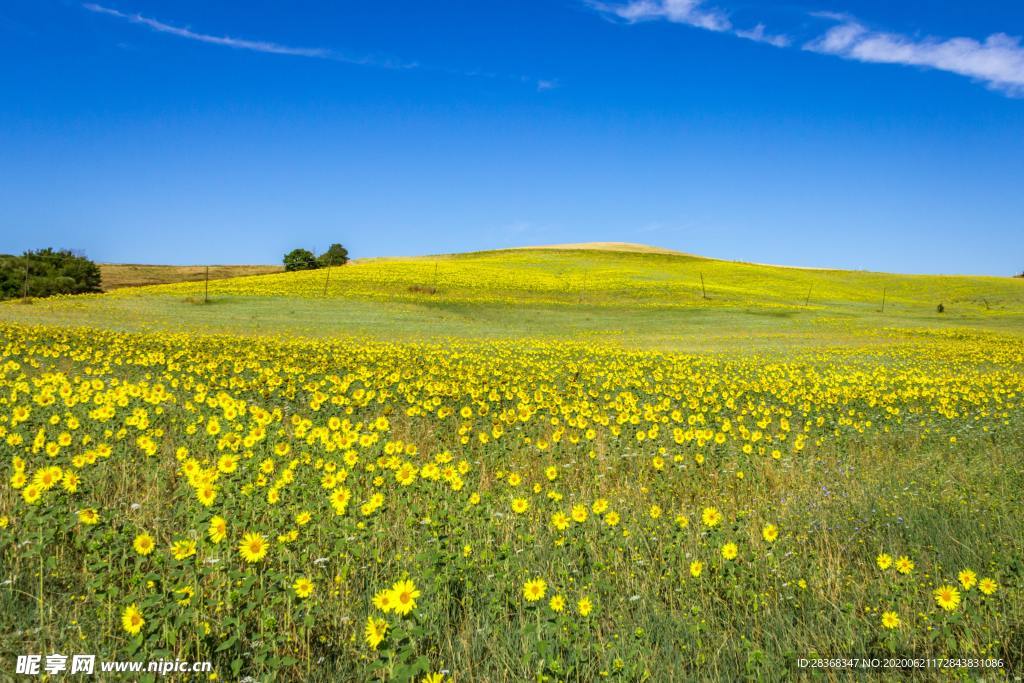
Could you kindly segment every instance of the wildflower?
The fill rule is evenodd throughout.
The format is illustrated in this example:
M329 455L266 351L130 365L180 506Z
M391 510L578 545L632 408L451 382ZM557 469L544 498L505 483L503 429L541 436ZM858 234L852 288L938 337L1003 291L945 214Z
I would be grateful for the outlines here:
M703 567L702 562L695 560L690 563L689 572L693 578L697 578L701 575Z
M977 582L977 575L972 569L965 569L958 573L958 581L965 591L969 591Z
M588 616L592 613L593 606L589 597L584 596L578 600L577 605L577 610L580 615L584 617Z
M298 598L307 598L313 593L314 585L307 577L300 577L295 580L292 586Z
M140 556L147 556L155 549L155 542L152 536L146 533L143 533L136 536L133 542L133 548Z
M31 504L38 502L41 496L42 489L37 484L31 484L22 489L22 496L26 503Z
M762 538L769 543L773 543L778 538L779 532L777 526L773 524L766 524L762 530Z
M199 501L204 507L210 507L216 498L217 490L214 486L204 486L197 490L196 494Z
M184 539L173 542L171 549L173 557L177 560L182 560L188 558L196 553L196 545L194 541Z
M570 523L568 518L564 513L559 511L554 513L551 519L551 523L554 528L560 531L567 529Z
M371 649L376 650L378 646L384 639L388 628L388 623L383 619L371 617L367 618L364 634L365 641Z
M702 512L702 521L706 527L716 527L722 520L722 514L714 507L705 507Z
M979 590L986 595L992 595L999 589L998 583L994 579L988 578L983 578L979 583Z
M549 602L549 606L554 612L559 613L563 612L565 607L565 599L560 595L553 595Z
M546 592L546 583L541 577L525 582L523 589L523 594L526 600L530 602L535 602L543 598Z
M895 563L896 569L900 574L908 575L912 572L915 566L914 562L910 560L907 556L900 556Z
M98 512L95 508L88 508L78 511L77 516L80 523L87 525L96 525L100 520Z
M249 563L254 563L259 561L264 558L267 553L268 544L265 538L257 533L251 532L245 534L238 548L241 555L244 560Z
M376 608L385 613L391 612L394 608L394 604L391 591L385 589L378 592L373 599L373 603Z
M941 608L947 611L951 611L956 610L959 605L961 600L959 591L955 587L948 585L944 585L934 590L933 594L936 602Z
M730 542L723 545L721 549L721 553L723 558L727 560L733 560L737 557L738 551L738 546L734 543Z
M575 504L571 510L571 516L574 521L578 523L582 523L585 522L588 516L588 512L586 506L581 504Z
M893 563L893 559L890 554L884 553L880 553L876 558L876 563L879 568L884 571L891 567Z
M123 609L121 618L121 622L124 630L131 635L135 635L140 632L145 623L143 616L134 602Z
M210 520L207 534L212 543L218 544L226 537L227 531L227 521L223 518L219 516L215 516Z
M398 614L404 616L410 613L416 607L416 603L415 599L421 595L420 591L416 587L413 581L409 580L396 582L391 589L391 602L393 605L393 610Z
M529 502L524 498L515 498L512 502L511 507L512 511L517 514L521 514L527 511L529 507Z
M885 611L882 615L881 620L882 626L887 629L896 629L900 626L901 622L900 618L896 612L892 611Z

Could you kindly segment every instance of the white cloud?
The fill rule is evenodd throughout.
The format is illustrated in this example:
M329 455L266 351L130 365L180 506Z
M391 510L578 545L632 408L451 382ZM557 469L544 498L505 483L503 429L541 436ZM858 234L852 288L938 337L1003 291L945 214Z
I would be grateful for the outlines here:
M764 24L758 23L752 30L737 30L733 32L736 36L757 42L762 42L777 47L781 48L789 46L791 42L790 37L783 35L774 35L766 33L766 28Z
M1000 33L992 34L982 42L970 38L958 37L943 39L929 37L919 39L900 34L872 30L855 20L845 16L832 16L842 22L819 37L804 45L804 49L864 62L910 65L942 70L982 81L992 88L1013 96L1024 96L1024 49L1019 38Z
M90 11L115 17L148 27L156 31L196 41L239 49L275 54L320 58L333 58L337 57L330 51L325 49L292 47L264 41L257 41L198 33L186 28L177 27L137 14L128 14L93 3L87 3L82 6Z
M388 69L419 69L465 77L514 80L535 85L538 92L549 91L560 86L556 79L537 79L524 76L514 76L482 71L470 71L426 66L416 62L407 62L387 57L353 56L332 49L296 47L265 41L242 39L229 36L216 36L169 24L138 14L131 14L90 2L81 6L88 11L117 18L135 24L144 26L158 32L204 43L264 53L332 60L356 65Z
M811 12L811 16L838 23L826 32L802 44L805 50L863 62L895 64L936 69L975 79L1007 95L1024 97L1024 45L1021 38L1001 33L992 34L982 41L965 37L942 38L930 37L919 38L901 34L870 29L849 14L838 12ZM781 48L788 47L794 42L788 35L769 34L764 23L758 23L751 29L736 28L723 10L707 5L704 0L625 0L618 2L603 0L583 0L592 7L607 15L633 23L642 21L661 20L728 34Z
M759 23L751 29L736 29L727 14L716 8L707 6L703 0L629 0L624 3L610 3L599 0L592 0L588 3L599 11L630 22L661 20L682 24L717 32L727 32L738 37L779 47L786 47L792 42L787 36L767 34L765 24Z
M591 2L592 6L603 11L632 22L661 19L676 23L685 24L713 31L729 31L732 27L731 22L724 13L716 9L705 8L702 0L631 0L623 4L613 4L602 2Z

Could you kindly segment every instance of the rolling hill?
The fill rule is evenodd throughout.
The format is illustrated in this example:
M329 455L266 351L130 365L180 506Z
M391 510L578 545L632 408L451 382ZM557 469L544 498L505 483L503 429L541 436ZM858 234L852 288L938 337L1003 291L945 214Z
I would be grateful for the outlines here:
M327 270L247 275L210 281L207 303L202 280L121 288L105 294L38 300L30 306L12 302L0 306L0 320L69 325L99 325L119 329L160 329L221 331L231 333L315 336L362 335L385 339L533 337L594 340L649 347L702 350L728 347L781 348L794 345L863 344L865 339L922 329L954 334L958 329L1024 335L1024 280L998 277L914 275L783 267L712 259L639 245L596 243L414 257L365 259Z

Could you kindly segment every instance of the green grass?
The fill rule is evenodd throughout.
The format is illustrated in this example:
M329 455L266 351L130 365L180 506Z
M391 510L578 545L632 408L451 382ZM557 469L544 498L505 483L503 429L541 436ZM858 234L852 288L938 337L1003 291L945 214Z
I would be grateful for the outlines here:
M353 335L384 339L415 339L532 337L593 340L646 348L705 350L722 347L755 348L861 343L883 336L886 329L962 329L1014 334L1024 331L1024 280L1014 278L921 276L782 268L713 260L684 255L582 250L519 250L401 259L373 259L326 271L241 277L210 283L211 303L203 304L204 283L184 283L121 290L111 295L66 298L0 305L0 320L42 324L93 325L123 330L184 330L246 334L321 336ZM700 275L704 276L708 299L700 291Z

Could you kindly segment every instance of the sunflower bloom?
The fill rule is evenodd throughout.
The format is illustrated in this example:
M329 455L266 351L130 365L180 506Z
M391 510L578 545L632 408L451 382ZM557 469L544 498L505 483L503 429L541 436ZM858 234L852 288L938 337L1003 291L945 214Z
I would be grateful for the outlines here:
M268 548L268 543L264 537L257 533L252 532L245 534L238 548L241 555L244 560L249 563L254 563L259 561L266 556Z
M958 573L958 581L965 591L969 591L977 582L977 575L972 569L965 569Z
M366 643L371 649L376 650L380 643L384 640L388 628L388 624L384 619L368 617L366 625L364 629L364 639Z
M155 549L155 542L152 536L146 533L143 533L136 536L133 542L133 547L136 553L142 556L147 556Z
M123 610L121 618L122 625L124 630L131 635L135 635L140 632L145 623L144 619L136 604L132 603Z
M207 534L211 542L217 544L225 539L227 532L227 521L222 517L218 516L214 516L210 521Z
M948 585L944 585L934 590L933 594L936 602L941 608L947 611L952 611L956 610L960 603L961 598L959 590L952 586Z
M395 583L390 592L390 599L393 605L393 610L398 614L404 616L410 613L416 606L416 600L421 594L412 580L406 580Z
M543 598L546 592L546 583L542 577L525 582L523 589L523 594L526 600L530 602L535 602Z
M314 592L314 585L311 580L305 577L300 577L295 580L292 586L298 598L303 598L303 599L308 597Z

